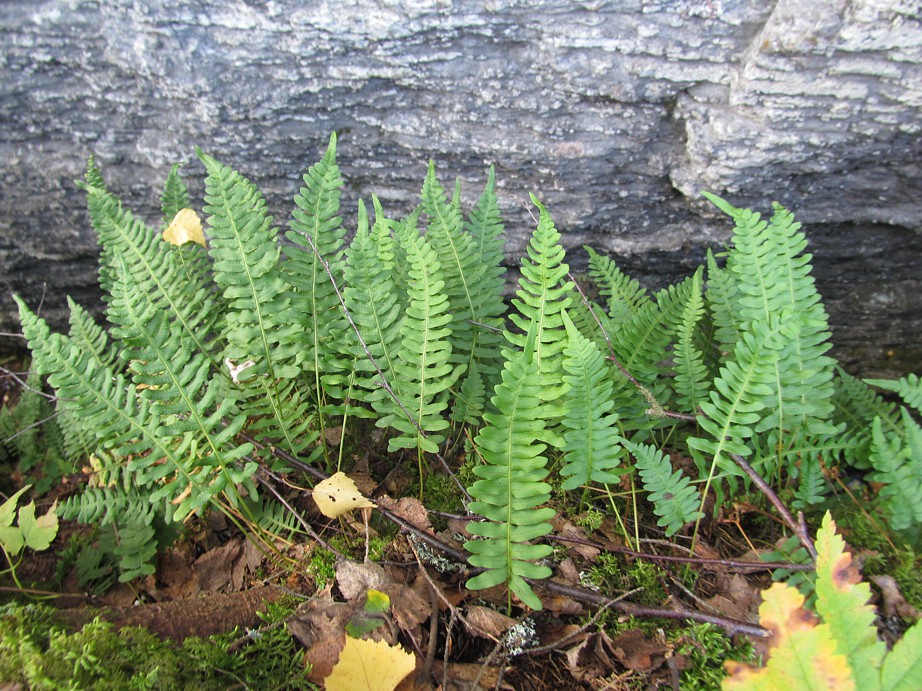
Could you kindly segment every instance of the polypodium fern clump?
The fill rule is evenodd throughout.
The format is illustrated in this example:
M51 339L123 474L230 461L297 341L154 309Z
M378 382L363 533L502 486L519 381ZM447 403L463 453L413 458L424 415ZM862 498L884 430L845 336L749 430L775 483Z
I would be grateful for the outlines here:
M540 215L521 264L521 278L506 319L503 226L492 171L475 207L465 215L458 184L450 196L429 164L418 207L396 220L373 197L371 212L360 202L352 241L341 213L341 178L333 135L322 158L305 173L287 232L277 227L256 184L200 151L205 173L204 227L176 167L171 170L161 197L162 218L156 231L122 206L91 159L83 186L101 251L99 275L110 329L101 327L72 300L69 334L56 334L17 297L36 375L45 375L57 396L59 446L70 461L84 455L94 471L84 491L61 504L61 515L97 523L123 537L117 552L123 580L152 571L155 552L170 536L169 525L212 508L254 529L291 529L269 495L261 495L262 466L274 477L290 471L287 460L314 464L322 455L332 470L324 429L375 423L395 463L415 464L422 494L432 459L457 465L459 449L475 463L469 510L485 520L470 526L470 563L484 570L467 581L472 589L504 584L527 606L542 606L532 582L550 576L549 547L552 490L574 492L597 513L596 499L642 487L666 536L675 535L749 486L739 462L746 459L775 488L804 508L823 503L835 474L846 469L882 486L874 499L892 530L910 537L922 521L922 437L919 378L868 383L898 393L907 406L900 408L834 366L826 315L812 278L805 237L790 212L776 205L770 219L708 195L735 223L731 244L682 282L651 294L607 257L588 249L589 274L602 299L593 302L570 275L562 240L548 209L532 197ZM683 452L694 460L691 473L670 460Z

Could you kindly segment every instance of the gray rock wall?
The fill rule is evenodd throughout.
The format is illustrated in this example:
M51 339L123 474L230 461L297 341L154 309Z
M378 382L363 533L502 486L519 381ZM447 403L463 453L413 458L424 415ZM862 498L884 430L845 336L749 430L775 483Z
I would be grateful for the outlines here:
M612 254L652 288L686 275L708 248L727 240L731 226L699 198L700 189L714 190L737 204L764 208L775 199L795 210L811 237L819 285L830 311L841 355L867 370L885 366L922 369L922 175L922 0L626 0L610 2L424 0L330 1L164 0L108 2L7 0L0 10L0 331L17 330L10 292L19 292L51 319L63 319L66 293L88 306L97 304L94 238L73 180L82 175L87 155L94 152L111 187L145 218L156 222L158 190L173 161L187 160L186 177L199 192L201 167L190 161L196 144L258 182L279 222L285 224L301 173L321 154L330 130L340 131L340 160L347 182L345 218L351 223L357 198L377 194L393 216L411 209L431 156L447 184L458 175L469 203L476 198L487 164L494 163L507 220L509 261L516 260L533 226L525 202L533 190L548 204L579 266L582 243Z

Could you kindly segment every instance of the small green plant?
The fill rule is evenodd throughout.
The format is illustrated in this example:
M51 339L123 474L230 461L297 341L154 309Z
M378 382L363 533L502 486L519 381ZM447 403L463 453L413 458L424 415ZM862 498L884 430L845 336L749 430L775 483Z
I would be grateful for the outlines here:
M58 519L53 505L43 516L36 518L34 501L20 507L17 515L16 510L20 497L31 487L27 485L11 496L0 507L0 548L9 566L6 570L0 571L0 575L9 573L16 583L20 585L16 575L16 569L20 562L23 551L26 547L38 551L47 550L58 533Z

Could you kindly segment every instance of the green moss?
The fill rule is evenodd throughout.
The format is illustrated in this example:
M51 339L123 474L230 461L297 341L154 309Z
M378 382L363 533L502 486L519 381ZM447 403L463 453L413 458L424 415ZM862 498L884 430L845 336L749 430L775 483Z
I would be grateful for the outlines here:
M242 635L237 631L207 639L190 638L181 647L164 641L142 628L127 627L117 631L108 623L97 619L75 632L69 632L54 619L54 610L44 606L11 603L0 608L0 682L24 684L33 689L224 689L232 687L268 689L280 688L293 689L313 688L307 681L299 648L282 623L292 610L281 604L269 605L260 634L238 652L228 652L229 646Z
M724 663L729 660L753 664L757 662L757 656L751 644L744 639L737 642L730 638L721 630L709 624L700 624L681 629L670 635L669 639L674 645L674 653L686 657L686 663L680 678L680 688L687 691L706 690L720 688L721 682L727 675Z

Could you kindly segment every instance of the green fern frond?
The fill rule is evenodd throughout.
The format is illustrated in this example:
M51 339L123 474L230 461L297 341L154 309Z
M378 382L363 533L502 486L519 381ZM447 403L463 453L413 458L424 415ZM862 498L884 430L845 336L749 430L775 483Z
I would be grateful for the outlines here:
M690 480L679 470L674 471L668 457L654 446L629 442L624 442L627 449L634 455L637 469L641 477L644 488L648 493L648 499L654 506L654 511L660 518L656 524L666 529L666 537L673 536L687 524L704 516L699 509L701 502L701 495L691 484Z
M646 290L634 279L624 274L611 258L597 253L591 247L585 247L589 257L589 274L599 289L601 294L606 300L607 314L614 324L618 325L634 316L638 310L650 300Z
M126 469L132 474L137 487L157 488L152 494L152 500L177 497L187 490L192 494L197 486L194 475L194 454L190 454L191 440L185 439L175 444L159 435L161 422L151 408L151 402L138 395L133 385L128 384L122 375L100 365L89 355L81 351L65 336L51 332L46 322L33 314L20 298L13 296L19 306L22 328L33 354L33 366L37 372L48 375L48 381L85 429L95 434L99 444L123 458L133 457ZM177 520L187 515L186 502L199 498L190 495L176 511Z
M180 164L173 165L167 177L161 197L161 208L163 225L168 226L180 210L191 207L191 202L187 188L179 173Z
M686 440L701 476L707 478L704 497L718 469L729 476L743 474L728 456L735 453L746 458L752 451L744 442L755 434L755 427L758 423L775 380L775 367L780 346L782 328L773 317L767 325L757 322L753 324L751 332L743 333L731 358L721 369L708 401L703 401L700 407L702 412L697 418L699 425L710 437L690 437Z
M208 287L188 284L183 278L183 271L179 261L179 253L170 251L173 247L125 209L115 196L98 187L87 187L87 202L91 221L102 249L100 260L99 281L106 301L111 292L117 262L122 261L129 267L133 280L150 298L155 304L164 304L173 318L177 320L198 350L209 355L217 366L218 360L208 339L208 324L202 322L210 311Z
M394 374L400 347L400 326L404 317L392 271L385 262L392 259L393 249L389 233L378 229L374 237L369 233L367 216L364 205L360 199L358 230L346 253L344 298L346 306L368 349L388 383L395 381ZM351 343L350 353L355 359L355 371L364 375L355 394L356 398L369 402L386 395L379 374L352 333L347 342ZM387 221L379 210L375 226L386 228Z
M544 205L532 194L532 201L539 209L539 221L527 247L527 254L521 261L520 287L512 301L515 311L509 315L511 321L520 329L521 333L506 332L507 340L522 350L531 324L535 325L535 347L534 358L540 373L542 384L541 397L550 404L557 405L567 386L562 380L562 354L567 342L562 315L572 302L573 283L565 280L570 268L564 261L565 250L560 243L561 237ZM549 408L547 414L553 416L559 414Z
M548 578L551 574L549 567L533 563L553 552L551 546L528 544L532 540L550 533L551 525L547 522L556 514L552 508L537 508L549 500L551 487L544 480L547 474L544 444L536 442L545 426L542 409L545 404L540 395L542 387L538 364L534 357L535 327L531 329L524 352L510 353L491 400L496 412L485 412L486 426L480 430L474 442L485 462L472 471L480 478L469 490L476 501L469 504L469 510L485 518L486 522L468 524L468 532L486 539L466 541L465 548L470 554L469 563L487 570L467 581L467 588L482 589L505 583L527 606L537 610L542 608L541 601L524 578Z
M102 366L114 367L118 356L117 349L109 347L109 341L106 331L99 326L88 312L68 296L67 301L69 308L69 320L70 326L69 337L75 345L87 353Z
M94 156L90 155L88 158L85 174L85 183L78 183L79 186L86 188L95 188L103 191L107 191L106 185Z
M688 299L682 311L681 320L677 329L677 339L674 355L675 364L674 368L675 374L674 384L677 403L681 410L696 412L701 402L706 399L710 388L710 377L701 352L696 346L695 338L699 323L704 314L704 302L701 290L701 279L702 271L700 267L693 276Z
M251 461L235 472L236 463L255 450L251 443L236 445L234 438L243 426L246 416L235 412L236 399L223 377L212 376L209 360L190 346L176 323L167 322L165 314L147 301L146 296L131 284L127 269L121 267L110 305L110 318L117 325L112 334L124 344L123 357L130 358L129 369L143 399L152 401L152 411L161 422L156 433L164 438L193 440L199 454L194 466L187 466L197 485L189 487L189 496L180 506L185 513L197 510L222 492L232 507L238 505L237 483L244 483L250 494L256 490L250 478L258 466Z
M870 450L870 463L874 470L870 477L872 481L885 483L878 493L878 499L887 511L891 527L898 532L922 523L922 430L904 408L903 413L904 435L886 434L879 417L875 417L872 426L872 440Z
M788 313L792 314L790 335L785 340L776 365L776 384L767 405L767 410L758 431L774 430L780 447L792 442L797 435L820 436L833 433L833 428L828 422L832 415L833 378L835 361L826 355L831 345L827 316L811 275L810 254L805 252L807 241L791 213L777 204L773 204L774 212L769 222L762 221L759 215L747 210L736 209L713 195L705 193L706 197L732 216L735 222L733 246L727 261L727 270L732 273L738 292L737 303L744 330L753 322L766 323L771 317Z
M873 379L866 379L865 382L869 385L882 389L896 393L902 398L905 403L911 407L917 412L922 413L922 380L915 374L912 373L897 380Z
M389 440L389 449L410 448L436 453L445 436L440 433L450 425L442 416L448 405L449 390L464 370L464 366L451 363L452 348L450 340L452 317L448 311L450 301L442 291L444 285L440 264L433 249L424 237L417 237L416 242L407 244L405 248L409 265L409 303L400 329L401 345L394 368L395 380L392 384L401 402L416 422L428 436L424 437L392 399L382 397L376 403L376 407L384 416L376 422L378 426L389 426L401 433Z
M613 472L623 454L617 427L618 413L613 411L613 385L609 370L602 355L593 343L580 334L565 311L563 317L569 341L563 357L564 380L570 387L564 398L565 413L562 422L564 443L563 447L565 464L559 472L566 479L561 486L563 490L572 490L592 482L604 484L617 482L619 473Z
M835 391L832 399L835 409L833 421L845 427L845 432L839 437L844 443L843 454L848 463L859 470L869 469L872 422L878 417L886 435L901 434L901 420L900 413L896 405L885 400L864 382L837 367L837 375L834 381Z
M721 350L729 354L733 349L738 340L742 328L741 317L737 303L738 295L738 289L733 276L726 268L719 267L712 251L708 248L707 257L707 289L706 294L709 310L715 329L714 335L716 343Z
M340 303L329 276L324 268L321 258L327 263L334 276L340 275L344 267L345 228L339 215L341 190L343 183L336 159L336 136L334 132L322 159L310 167L303 177L304 185L294 199L296 206L286 237L294 244L283 249L287 257L288 280L295 292L292 298L293 315L301 324L302 334L298 337L304 351L300 356L305 367L314 374L318 400L322 399L320 379L323 372L349 369L350 360L340 363L336 362L335 354L343 349L336 342L345 332Z
M473 361L477 360L485 374L489 375L498 371L497 362L500 356L502 303L501 292L492 293L490 288L502 290L495 280L492 284L484 282L484 272L488 267L481 263L481 254L475 236L465 230L460 208L460 188L457 184L455 194L450 202L436 177L434 164L430 162L422 193L422 208L427 217L426 238L437 254L445 283L444 291L449 301L449 310L453 317L451 325L452 360L469 370ZM484 201L483 213L491 213L489 198Z
M282 444L293 453L304 451L314 443L317 435L310 430L307 407L294 383L300 372L297 359L303 352L300 347L301 325L292 317L289 301L290 290L279 263L280 251L277 241L278 232L267 213L263 197L255 185L238 173L199 151L199 157L207 169L205 207L210 227L210 251L215 279L227 301L224 361L241 387L240 400L246 414L261 419L251 428L265 441Z
M480 372L476 358L471 364L470 368L465 375L460 388L456 395L454 405L451 412L451 419L456 422L478 428L482 423L482 419L485 408L487 390L484 384L484 379Z

